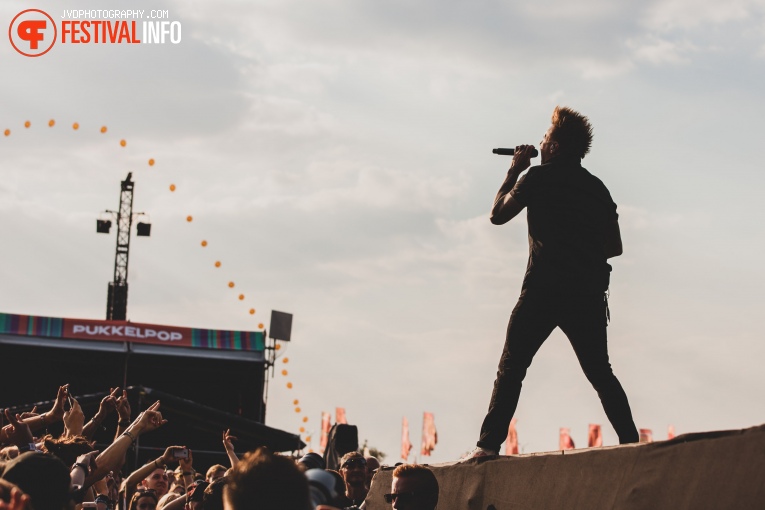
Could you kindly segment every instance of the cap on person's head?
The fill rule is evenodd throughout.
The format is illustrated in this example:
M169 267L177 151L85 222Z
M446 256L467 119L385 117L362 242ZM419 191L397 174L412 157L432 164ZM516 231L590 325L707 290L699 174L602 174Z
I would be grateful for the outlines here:
M202 502L203 500L205 490L209 485L209 483L205 481L201 481L193 484L189 487L186 495L186 499L187 503L194 502Z
M305 465L307 469L325 469L326 465L323 457L314 452L309 452L300 459L298 463Z
M5 467L2 478L16 485L31 498L31 503L35 510L61 510L70 502L70 485L71 481L69 471L61 460L52 455L38 452L27 452L8 462Z

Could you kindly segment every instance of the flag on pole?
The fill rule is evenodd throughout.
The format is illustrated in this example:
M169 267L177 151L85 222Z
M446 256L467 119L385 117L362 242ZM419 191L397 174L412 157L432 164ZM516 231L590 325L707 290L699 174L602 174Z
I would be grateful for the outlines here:
M675 429L673 425L669 425L668 428L668 438L666 439L670 440L674 438L675 436Z
M320 448L320 452L324 452L327 446L328 440L328 435L331 427L330 423L331 417L330 413L322 412L321 415L321 431Z
M407 461L411 450L413 446L411 442L410 443L409 426L408 421L406 417L403 417L402 426L401 451L401 456L402 460Z
M639 442L642 443L649 443L653 442L652 437L652 430L650 429L639 429Z
M425 412L423 416L422 442L421 455L426 456L430 456L430 454L434 449L437 443L437 433L434 422L434 415L431 413Z
M603 445L603 440L602 435L601 426L596 424L590 424L589 427L588 443L588 447L599 447Z
M339 424L347 424L346 413L345 408L340 407L336 407L336 415L335 422Z
M561 450L575 449L575 445L573 440L570 435L570 428L560 428L559 447L560 451Z
M519 453L518 444L517 432L515 426L517 421L516 418L512 418L508 430L508 435L506 441L506 455L513 455Z

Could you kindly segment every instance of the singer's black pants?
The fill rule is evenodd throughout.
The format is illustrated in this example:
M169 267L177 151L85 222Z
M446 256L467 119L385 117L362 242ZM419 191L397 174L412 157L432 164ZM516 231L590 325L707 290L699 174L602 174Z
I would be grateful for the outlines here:
M611 369L607 349L607 302L603 292L579 292L555 288L535 289L524 288L510 318L503 352L501 357L488 412L482 425L480 438L477 445L483 448L498 451L500 446L506 439L509 425L517 406L523 380L535 354L557 326L565 333L574 349L584 373L597 392L608 418L618 435L620 443L638 442L639 437L625 392Z

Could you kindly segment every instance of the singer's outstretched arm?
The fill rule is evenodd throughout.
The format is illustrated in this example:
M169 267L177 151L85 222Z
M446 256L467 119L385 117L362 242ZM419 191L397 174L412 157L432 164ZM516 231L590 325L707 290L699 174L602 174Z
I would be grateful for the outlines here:
M491 222L496 225L501 225L508 222L518 214L524 207L509 194L515 185L521 172L522 172L530 166L530 157L535 148L531 145L522 145L515 148L515 152L511 166L503 183L496 195L490 218Z
M517 181L520 171L515 171L511 168L508 172L507 176L496 196L491 213L490 220L494 225L501 225L506 223L520 213L524 206L514 199L510 193Z

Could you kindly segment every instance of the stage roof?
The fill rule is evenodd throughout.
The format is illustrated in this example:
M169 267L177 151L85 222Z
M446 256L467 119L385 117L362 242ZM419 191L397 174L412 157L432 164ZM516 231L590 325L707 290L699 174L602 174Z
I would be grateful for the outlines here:
M249 332L205 329L138 323L127 321L115 321L45 317L0 313L0 344L30 345L59 348L122 352L128 351L147 354L198 357L244 361L264 362L265 331Z

